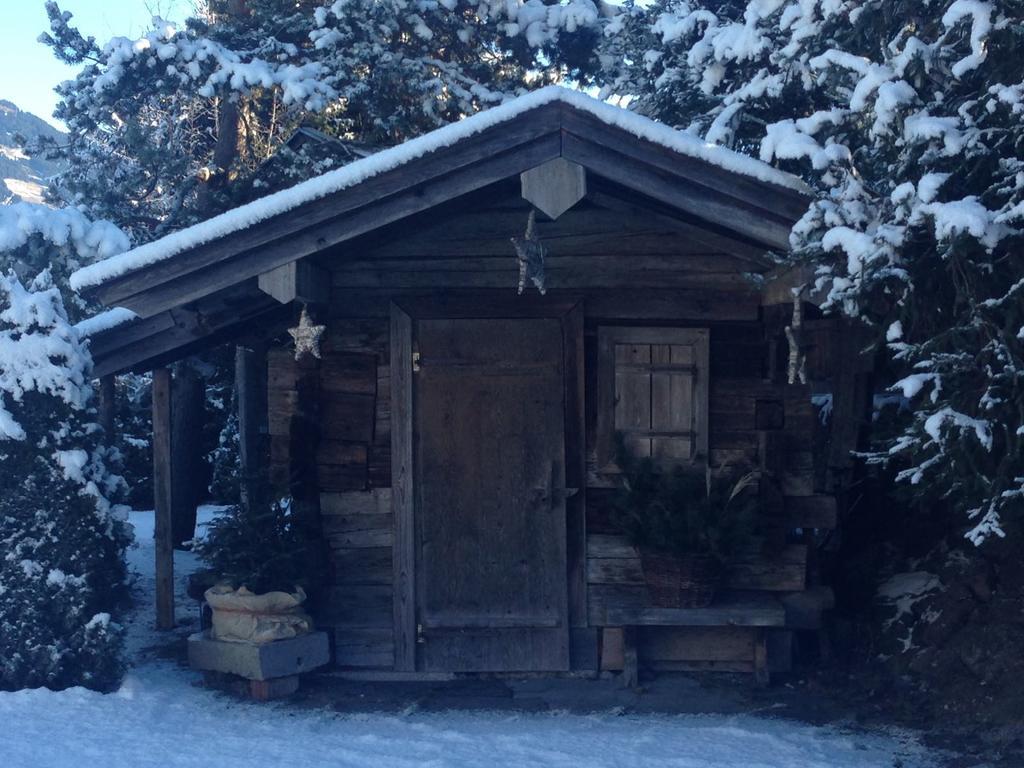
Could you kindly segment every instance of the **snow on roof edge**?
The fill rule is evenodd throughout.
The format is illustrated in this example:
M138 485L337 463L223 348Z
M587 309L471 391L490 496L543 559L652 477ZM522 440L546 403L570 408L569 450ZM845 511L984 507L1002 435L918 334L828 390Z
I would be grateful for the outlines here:
M82 320L75 324L74 328L82 338L88 338L126 323L138 318L136 313L126 308L120 307L114 307Z
M238 207L123 253L92 264L76 271L70 277L71 287L76 290L92 287L158 262L291 210L303 204L340 191L432 152L455 143L540 106L558 101L589 113L602 121L681 154L706 161L726 170L800 192L807 192L807 187L800 179L756 159L717 145L706 144L696 137L623 108L599 100L579 91L556 85L539 89L326 173Z

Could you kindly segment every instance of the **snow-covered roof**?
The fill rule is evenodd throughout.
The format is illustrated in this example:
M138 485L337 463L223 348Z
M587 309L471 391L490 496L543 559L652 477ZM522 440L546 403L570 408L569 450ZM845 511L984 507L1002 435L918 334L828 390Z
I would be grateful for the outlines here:
M126 308L114 307L78 322L74 327L81 337L86 338L90 337L127 323L138 318L136 313Z
M763 162L720 146L708 144L691 134L679 131L628 110L560 86L549 86L508 101L502 104L289 188L256 200L142 246L85 267L71 274L71 286L77 290L92 287L234 233L403 165L415 159L460 141L546 104L560 102L586 112L604 122L677 153L704 161L728 171L799 192L807 191L802 181Z

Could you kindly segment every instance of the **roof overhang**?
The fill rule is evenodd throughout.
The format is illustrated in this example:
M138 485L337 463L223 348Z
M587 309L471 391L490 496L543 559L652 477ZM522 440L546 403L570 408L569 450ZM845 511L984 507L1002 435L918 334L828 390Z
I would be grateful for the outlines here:
M331 190L326 175L256 201L118 257L86 268L75 275L84 291L108 305L129 308L141 319L96 336L93 348L116 347L136 325L185 324L182 335L193 339L204 332L200 320L180 320L189 313L210 317L200 306L206 303L222 304L221 295L246 296L235 308L245 307L245 318L275 310L280 306L259 296L257 278L299 260L562 158L587 170L587 197L606 204L644 207L704 231L754 258L768 251L787 251L790 227L805 211L810 200L799 181L752 159L721 149L692 147L695 139L632 113L560 88L566 95L548 90L549 98L535 98L523 108L507 110L508 118L483 120L502 106L336 170L339 188ZM244 320L239 315L222 317L215 332L222 332ZM115 370L138 366L125 355ZM478 119L479 131L467 125ZM525 102L535 94L514 101Z

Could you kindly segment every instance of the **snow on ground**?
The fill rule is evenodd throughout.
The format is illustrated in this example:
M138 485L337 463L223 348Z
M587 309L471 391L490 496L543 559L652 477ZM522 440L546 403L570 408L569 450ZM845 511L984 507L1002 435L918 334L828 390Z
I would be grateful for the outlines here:
M137 607L127 623L126 651L135 668L132 674L146 672L151 662L162 671L164 666L172 666L160 661L160 651L169 643L166 633L156 631L155 592L156 586L154 568L155 557L154 542L154 516L152 511L132 511L129 517L135 533L135 542L127 552L128 567L134 574L133 596ZM186 576L200 568L199 558L190 552L174 551L175 599L176 621L189 632L198 630L199 613L197 603L186 595ZM225 506L201 506L197 515L197 538L202 538L206 526Z
M331 711L244 702L197 687L198 676L157 653L168 637L154 631L152 513L133 512L137 541L128 558L137 575L138 610L128 629L128 645L135 665L118 693L103 695L77 688L57 693L40 689L0 694L0 764L6 768L76 768L86 765L120 768L243 765L252 768L292 765L350 768L488 768L521 766L535 768L835 768L925 768L932 765L925 750L905 734L901 739L748 716L589 715L470 712L342 715ZM177 552L175 564L177 579L198 566L194 555ZM196 621L194 605L179 594L178 619ZM200 524L208 522L218 509L202 508Z

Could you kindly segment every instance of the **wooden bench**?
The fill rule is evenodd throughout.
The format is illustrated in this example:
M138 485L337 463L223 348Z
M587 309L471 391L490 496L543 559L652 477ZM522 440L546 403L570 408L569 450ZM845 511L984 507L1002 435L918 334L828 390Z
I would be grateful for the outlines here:
M680 609L651 607L621 608L608 608L607 625L623 628L624 655L623 684L627 687L636 687L638 679L637 627L748 627L755 629L755 637L752 666L757 684L767 684L769 680L767 660L766 629L784 627L786 623L786 612L781 600L767 593L727 594L707 608Z

